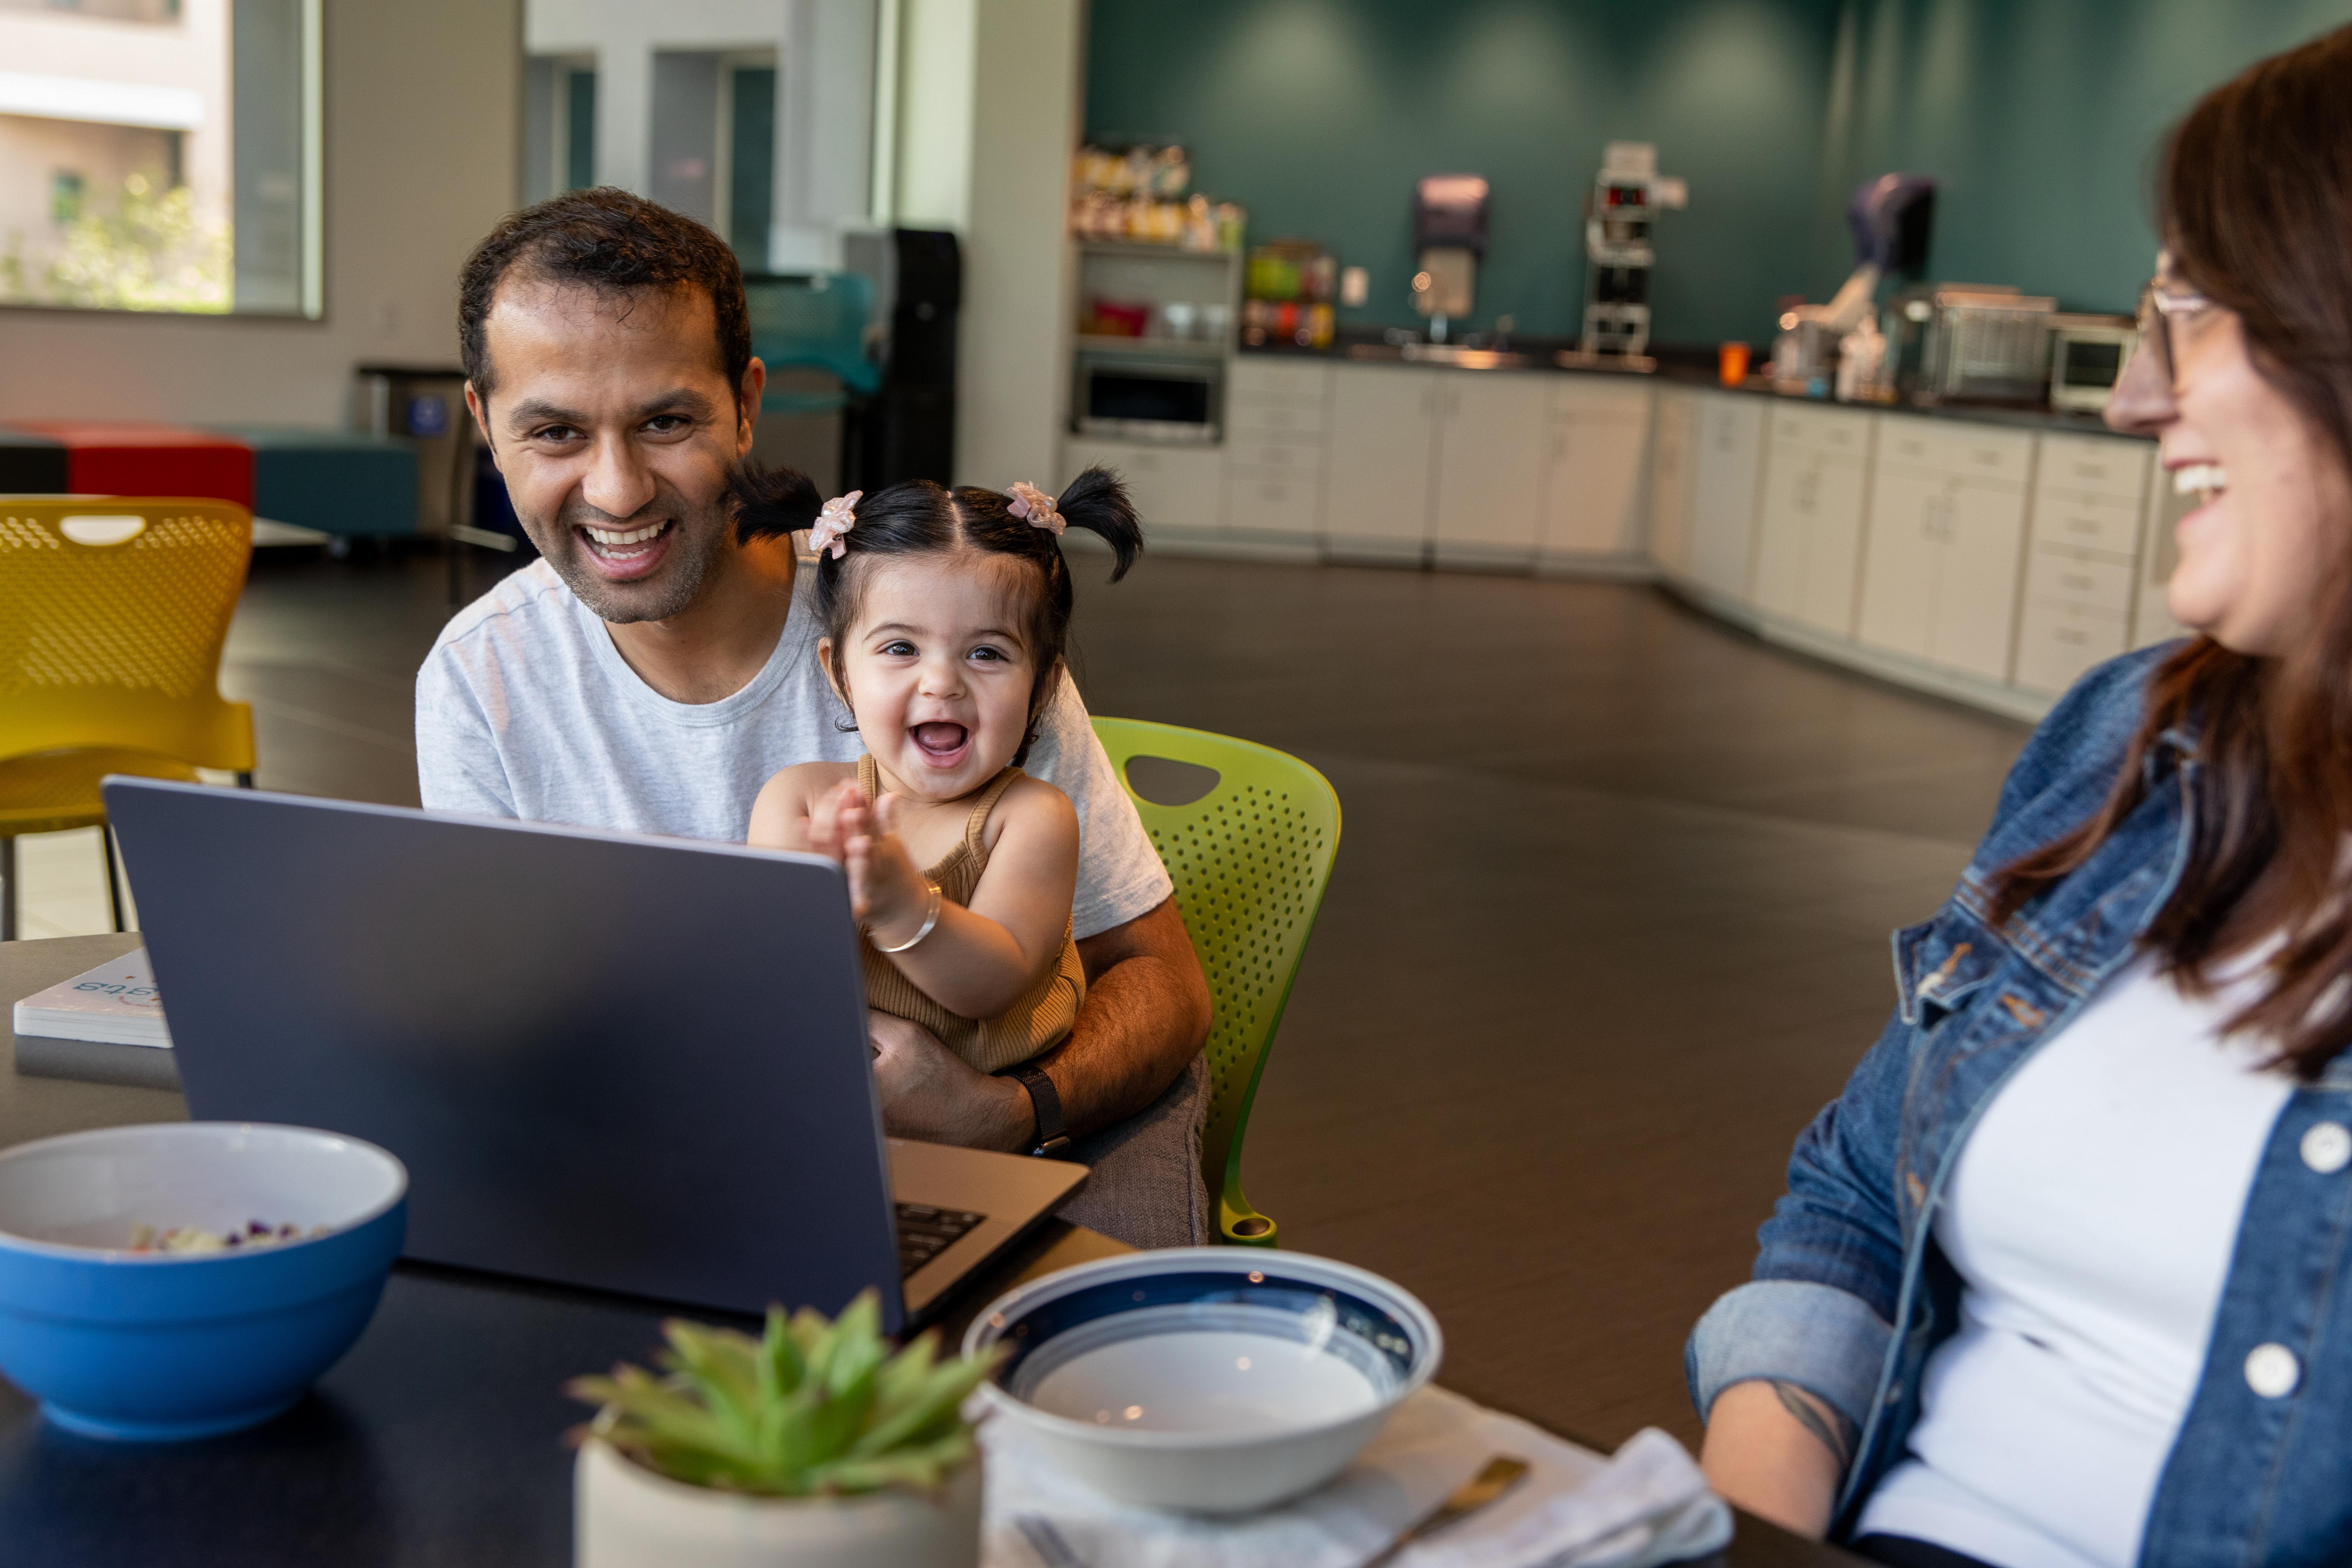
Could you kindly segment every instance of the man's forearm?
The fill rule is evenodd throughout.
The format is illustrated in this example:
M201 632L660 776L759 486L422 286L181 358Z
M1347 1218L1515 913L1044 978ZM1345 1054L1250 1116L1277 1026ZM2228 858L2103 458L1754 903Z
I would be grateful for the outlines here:
M1212 1019L1210 992L1172 899L1136 921L1078 943L1089 981L1084 1004L1068 1040L1038 1061L1053 1080L1070 1135L1078 1136L1126 1119L1150 1105L1189 1065L1206 1041Z

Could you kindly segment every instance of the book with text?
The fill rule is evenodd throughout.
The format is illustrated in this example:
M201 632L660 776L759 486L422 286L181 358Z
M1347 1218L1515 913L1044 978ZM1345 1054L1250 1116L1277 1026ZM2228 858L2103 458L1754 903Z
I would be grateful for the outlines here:
M171 1042L146 950L142 947L14 1004L13 1023L16 1035L168 1048Z

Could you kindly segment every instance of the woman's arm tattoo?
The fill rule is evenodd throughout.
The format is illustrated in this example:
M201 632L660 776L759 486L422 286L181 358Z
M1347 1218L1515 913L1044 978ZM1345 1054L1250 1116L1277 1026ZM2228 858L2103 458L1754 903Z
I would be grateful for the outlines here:
M1781 1380L1768 1380L1782 1406L1834 1456L1842 1473L1851 1462L1859 1434L1853 1423L1843 1413L1792 1383Z

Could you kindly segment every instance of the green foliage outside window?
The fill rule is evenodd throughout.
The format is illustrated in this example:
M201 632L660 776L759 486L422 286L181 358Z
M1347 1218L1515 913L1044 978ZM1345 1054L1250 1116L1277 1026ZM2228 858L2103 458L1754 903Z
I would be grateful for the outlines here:
M44 266L26 260L23 235L12 235L0 259L0 300L118 310L226 312L232 305L232 245L227 225L200 220L189 186L165 186L155 174L132 174L109 201L94 193L81 198L79 216L64 226L63 245Z
M53 222L62 226L69 225L81 218L84 208L85 186L83 178L78 172L60 171L53 174L51 180L51 211Z

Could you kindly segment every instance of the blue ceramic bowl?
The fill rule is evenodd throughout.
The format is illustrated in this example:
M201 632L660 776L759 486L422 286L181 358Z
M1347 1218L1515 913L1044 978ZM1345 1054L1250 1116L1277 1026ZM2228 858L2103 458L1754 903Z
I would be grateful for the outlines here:
M354 1139L301 1128L234 1123L175 1123L113 1128L53 1137L0 1152L0 1373L40 1402L52 1421L86 1436L168 1441L210 1436L257 1424L287 1408L355 1342L371 1319L404 1236L406 1170L388 1151ZM253 1220L326 1233L273 1246L210 1252L130 1251L136 1227L240 1230Z

